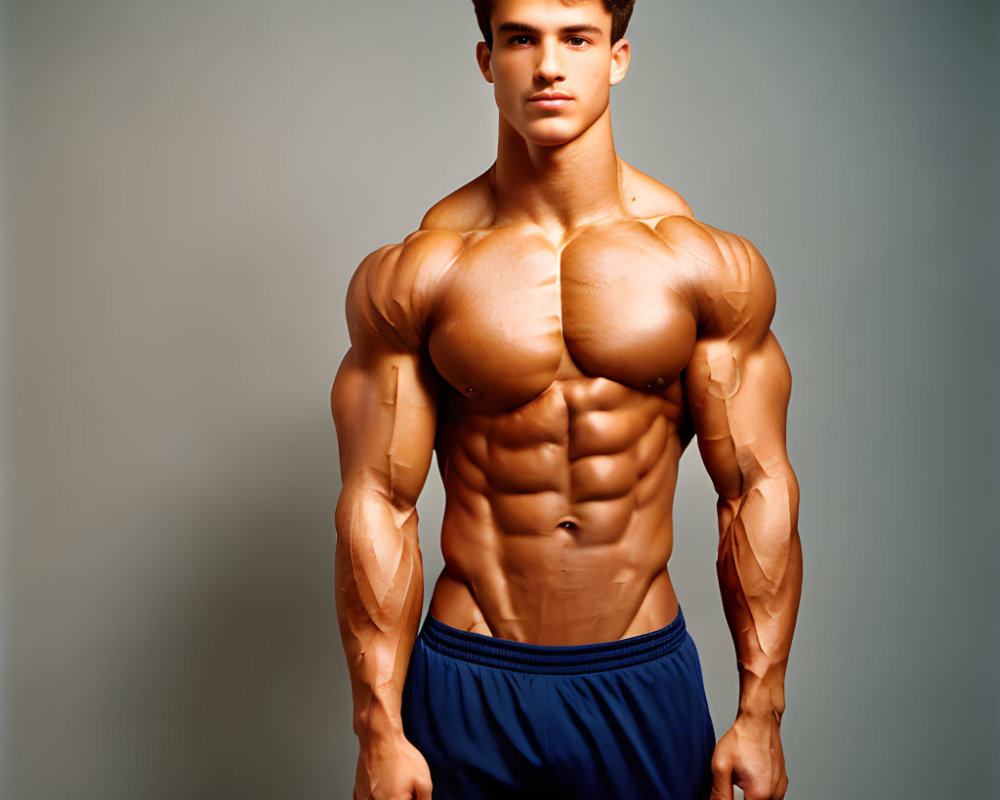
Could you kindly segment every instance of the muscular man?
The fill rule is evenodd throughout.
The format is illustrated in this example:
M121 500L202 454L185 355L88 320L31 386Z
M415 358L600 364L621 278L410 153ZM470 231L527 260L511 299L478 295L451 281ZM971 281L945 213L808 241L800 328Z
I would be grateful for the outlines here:
M477 46L478 64L500 108L498 159L485 173L430 208L417 232L366 257L353 277L346 302L351 345L335 380L332 397L344 483L337 508L336 601L352 680L355 728L361 743L354 797L393 800L472 798L732 798L734 783L752 800L783 797L787 783L779 729L784 703L783 683L801 585L797 484L783 442L791 374L770 326L776 297L766 262L748 240L696 221L679 195L621 161L613 148L609 90L626 76L631 49L623 36L633 3L605 0L475 0L485 40ZM667 566L672 546L672 502L680 456L694 435L719 496L719 582L737 653L741 699L734 723L716 745L695 648L686 632ZM422 629L422 565L415 507L435 450L447 497L441 536L444 561Z

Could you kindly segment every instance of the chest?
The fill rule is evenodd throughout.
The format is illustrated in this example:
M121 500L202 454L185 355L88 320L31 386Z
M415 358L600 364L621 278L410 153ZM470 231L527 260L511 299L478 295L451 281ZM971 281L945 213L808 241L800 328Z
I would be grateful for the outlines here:
M492 235L472 244L457 261L441 287L428 341L431 357L438 371L455 389L470 399L485 397L507 406L523 403L545 390L569 361L586 376L607 378L638 389L660 389L675 382L690 359L696 339L697 327L688 268L642 223L599 227L579 234L560 251L539 235Z

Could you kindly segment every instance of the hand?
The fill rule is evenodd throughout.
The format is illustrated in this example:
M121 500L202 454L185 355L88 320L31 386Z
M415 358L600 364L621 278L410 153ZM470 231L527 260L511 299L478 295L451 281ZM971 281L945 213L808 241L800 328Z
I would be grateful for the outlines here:
M743 789L745 800L783 800L788 784L777 716L772 715L756 716L740 714L732 726L717 743L712 760L713 785L710 800L733 800L733 784Z
M431 792L432 786L430 771L426 761L420 753L402 734L390 737L372 738L362 744L358 762L353 800L432 800Z

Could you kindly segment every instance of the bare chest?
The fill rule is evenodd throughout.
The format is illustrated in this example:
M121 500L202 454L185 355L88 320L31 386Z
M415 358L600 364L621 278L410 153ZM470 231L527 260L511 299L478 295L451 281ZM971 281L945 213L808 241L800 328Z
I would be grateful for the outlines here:
M471 400L479 399L508 408L527 402L544 391L569 364L585 376L610 379L633 388L660 390L674 383L690 359L696 341L697 325L691 270L646 225L638 222L600 225L579 234L560 250L542 236L509 231L494 232L468 245L440 287L428 339L429 353L438 372L456 391Z

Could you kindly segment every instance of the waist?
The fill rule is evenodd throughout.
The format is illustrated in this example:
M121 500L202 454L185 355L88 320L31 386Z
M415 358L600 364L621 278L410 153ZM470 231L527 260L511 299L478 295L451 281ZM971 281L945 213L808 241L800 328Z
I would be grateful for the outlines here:
M425 618L419 637L424 646L447 656L478 665L514 671L542 674L580 674L615 669L645 662L665 656L680 647L688 637L682 611L678 608L677 615L671 623L655 631L612 641L573 645L544 645L519 642L471 632L452 627L428 614Z
M551 569L556 560L553 554L539 553L530 548L519 561L509 557L502 563L491 562L483 548L471 551L480 554L479 562L469 565L473 571L461 576L446 567L437 580L429 608L429 615L453 628L519 642L566 646L613 640L654 631L664 626L676 616L679 606L665 563L657 561L643 569L625 569L619 560L605 552L589 550L587 560L574 562L560 559L565 568Z

